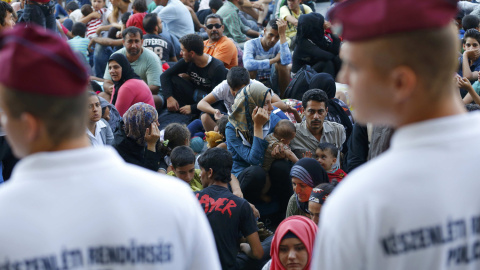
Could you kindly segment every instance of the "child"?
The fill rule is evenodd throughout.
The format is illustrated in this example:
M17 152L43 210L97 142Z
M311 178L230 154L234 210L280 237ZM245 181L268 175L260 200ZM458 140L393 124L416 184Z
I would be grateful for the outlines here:
M85 63L89 63L88 51L88 47L90 40L86 38L85 39L86 28L85 24L78 22L73 25L72 30L72 35L75 37L67 41L73 51L79 53L85 57Z
M201 169L195 169L195 154L191 148L187 146L179 146L174 148L170 155L171 162L170 169L171 170L168 175L176 177L184 181L189 184L192 191L199 191L203 189L202 183L200 177Z
M328 175L330 182L334 181L339 182L347 175L338 165L335 165L337 160L338 148L334 145L330 143L321 143L317 146L316 153L317 159L323 168L324 168Z
M285 152L286 158L295 164L299 160L291 150L289 146L290 143L296 135L296 129L294 124L288 120L283 119L278 122L274 129L274 132L266 136L265 139L269 144L265 152L264 160L263 165L263 169L267 172L269 171L272 164L275 159L272 155L272 153L277 147L277 152L281 147ZM266 201L271 200L265 195L271 186L271 182L267 173L266 183L262 191L262 198Z
M163 137L163 141L160 145L159 149L156 151L161 154L163 157L160 162L160 167L159 171L162 173L166 173L170 171L169 167L171 163L170 155L173 149L178 146L189 146L190 142L190 132L185 125L177 123L171 123L165 128Z
M227 146L225 140L225 132L226 126L228 123L228 117L227 115L223 115L220 119L218 119L216 123L217 123L216 128L215 126L214 131L218 132L221 136L222 135L224 142L220 143L220 144L216 146L224 149L227 150Z
M105 20L104 16L107 10L104 6L105 6L105 0L92 0L92 6L86 4L81 7L81 11L84 16L80 21L81 22L86 23L87 27L87 38L91 39L98 36L96 32L98 28L102 25ZM93 5L93 10L92 8Z
M113 133L107 121L101 118L102 114L101 115L102 111L99 98L96 94L92 92L88 92L88 105L87 109L88 115L87 134L89 138L92 145L97 146L112 145L114 138Z

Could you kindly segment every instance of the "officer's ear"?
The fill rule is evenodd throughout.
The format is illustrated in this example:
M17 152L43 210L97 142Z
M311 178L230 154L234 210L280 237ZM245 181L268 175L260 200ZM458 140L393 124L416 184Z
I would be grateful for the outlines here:
M391 71L390 75L392 86L394 90L392 93L392 99L395 104L399 104L404 102L408 100L413 95L414 91L418 86L418 79L414 71L410 67L406 66L398 66Z

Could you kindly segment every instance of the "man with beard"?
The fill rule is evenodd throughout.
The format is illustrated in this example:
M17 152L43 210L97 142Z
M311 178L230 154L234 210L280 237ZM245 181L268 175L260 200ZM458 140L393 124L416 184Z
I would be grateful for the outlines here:
M122 34L123 38L123 48L113 53L120 53L125 55L135 72L149 87L153 95L155 103L157 109L162 108L164 103L163 98L160 92L160 76L162 72L161 65L159 58L152 50L146 50L142 47L143 43L143 35L142 30L136 27L127 27ZM104 76L105 81L103 86L105 93L103 97L110 101L113 88L113 82L109 73L107 65Z
M255 79L272 88L278 95L282 97L284 92L290 81L290 68L289 64L293 61L287 42L286 33L287 24L285 20L270 20L264 31L263 36L246 42L244 51L243 60L245 68L250 72L250 78Z
M290 146L292 150L298 158L302 158L305 152L310 151L315 159L315 151L319 143L331 143L338 147L341 151L341 147L346 139L345 128L340 124L324 120L328 111L326 104L328 100L326 93L322 90L316 89L306 91L302 98L302 105L304 109L305 120L296 124L296 137L291 141ZM338 154L336 166L338 165L340 159Z
M204 53L208 54L222 61L227 69L231 69L233 67L238 65L238 54L237 49L233 41L227 37L223 35L224 30L223 19L222 17L216 14L211 14L206 17L205 21L206 31L208 35L209 39L204 42Z

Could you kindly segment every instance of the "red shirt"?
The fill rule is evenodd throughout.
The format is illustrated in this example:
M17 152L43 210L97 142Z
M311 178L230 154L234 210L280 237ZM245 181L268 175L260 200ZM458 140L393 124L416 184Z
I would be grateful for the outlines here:
M329 178L329 181L332 182L334 180L338 182L339 183L346 175L347 177L347 173L346 173L341 169L340 168L333 172L328 172L327 174Z

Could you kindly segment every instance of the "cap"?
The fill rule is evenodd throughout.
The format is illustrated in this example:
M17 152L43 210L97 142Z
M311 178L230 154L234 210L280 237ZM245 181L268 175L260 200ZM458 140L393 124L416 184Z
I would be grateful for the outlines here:
M14 29L0 32L0 84L18 91L29 93L62 97L70 97L78 95L85 92L88 81L88 76L85 68L66 42L52 32L48 31L43 28L33 25L26 27L23 25L17 25Z
M359 41L371 39L389 34L444 27L457 15L457 0L351 0L347 0L335 6L329 13L329 17L335 28L339 29L344 40L353 41Z

